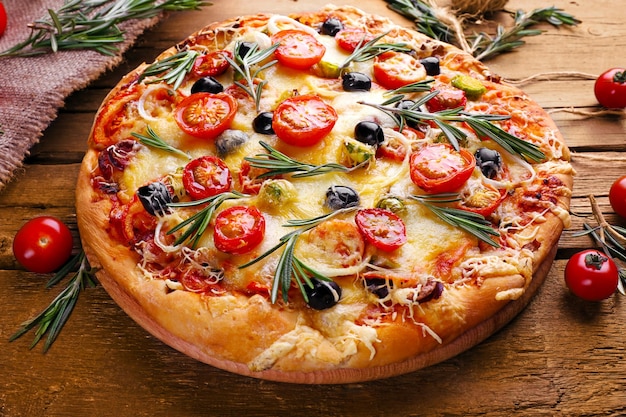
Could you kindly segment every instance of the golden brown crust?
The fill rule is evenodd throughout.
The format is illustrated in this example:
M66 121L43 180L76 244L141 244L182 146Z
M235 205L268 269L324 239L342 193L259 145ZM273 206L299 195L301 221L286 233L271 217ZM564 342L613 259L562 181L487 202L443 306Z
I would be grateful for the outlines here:
M141 94L129 88L145 68L145 64L127 75L107 96L96 117L88 151L84 159L77 186L77 216L84 249L93 267L99 268L98 277L113 299L138 323L166 343L197 359L229 371L275 380L314 383L361 381L403 373L439 362L474 345L502 326L522 309L547 273L562 229L569 203L573 172L567 163L569 153L551 118L535 103L515 88L501 85L483 64L453 47L392 24L388 19L371 15L350 7L337 8L328 6L321 11L291 16L301 22L315 28L331 15L378 33L392 28L397 38L420 44L424 55L438 55L442 60L442 66L470 74L485 81L493 93L511 97L509 103L535 121L536 128L554 131L553 143L543 149L558 166L547 166L542 179L550 179L555 186L551 190L553 201L536 225L533 240L506 253L526 251L532 255L518 258L519 263L506 272L470 274L476 265L465 266L459 260L451 267L458 278L467 274L467 282L447 286L435 303L410 304L406 298L392 302L408 305L396 309L393 316L380 313L380 305L374 316L368 317L368 303L361 297L345 303L346 308L354 307L356 312L340 317L352 317L345 334L340 337L314 329L317 321L331 320L330 313L313 313L301 303L273 305L265 295L233 291L217 296L208 296L187 291L171 290L163 279L151 279L145 275L134 249L113 238L110 216L114 203L100 195L92 183L93 175L98 169L98 152L123 138L109 138L105 120L108 114ZM243 24L256 27L268 22L269 14L236 18L212 24L160 55L159 60L186 46L207 43L222 49L233 37L229 29ZM356 278L347 278L345 283L356 294L359 290ZM504 251L486 250L486 254L495 258L505 256ZM520 204L524 196L520 192L508 198ZM464 249L462 254L467 262L476 261ZM375 329L375 335L353 333ZM363 324L369 319L377 325Z

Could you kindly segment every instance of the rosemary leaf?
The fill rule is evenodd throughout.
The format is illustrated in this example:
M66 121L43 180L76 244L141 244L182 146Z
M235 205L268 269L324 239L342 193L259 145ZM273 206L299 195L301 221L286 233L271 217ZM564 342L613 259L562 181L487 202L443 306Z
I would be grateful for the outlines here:
M412 50L404 43L376 43L388 33L384 33L367 42L363 43L359 43L352 53L344 61L340 67L340 69L344 69L348 67L351 62L362 62L370 60L377 56L389 51L408 52Z
M464 210L439 205L439 204L452 202L456 200L451 194L438 194L433 195L413 195L409 197L414 200L418 201L430 210L438 217L445 222L451 225L459 228L467 232L482 241L494 247L500 247L500 245L489 236L499 236L499 234L482 215Z
M277 302L279 289L282 294L282 298L286 303L288 300L288 292L293 278L296 282L305 300L309 300L302 282L303 280L308 286L312 287L307 275L307 273L321 280L328 281L333 281L329 278L311 268L306 265L294 255L295 250L295 246L301 234L315 227L324 221L329 219L339 214L346 213L357 209L354 207L350 207L335 211L309 219L289 220L283 227L299 227L299 229L293 231L281 237L279 243L252 260L238 267L244 269L260 261L284 246L283 252L281 253L273 279L271 294L272 303Z
M48 9L48 15L29 24L31 31L28 37L23 41L0 53L0 57L19 56L30 56L73 49L90 49L109 56L115 54L118 50L116 45L124 41L124 32L119 28L119 24L134 19L145 19L154 17L165 11L172 11L193 10L211 4L203 0L167 0L163 1L153 0L66 0L64 4L56 10Z
M171 85L174 90L178 89L184 80L185 76L190 72L196 59L199 55L198 51L190 50L183 50L173 55L156 62L147 67L141 75L138 81L141 81L147 77L152 76L158 76L149 82L153 83L164 81Z
M415 24L418 31L427 35L435 39L438 39L449 43L452 39L452 33L451 29L437 18L436 14L432 7L425 2L420 0L386 0L390 9L412 20Z
M293 159L277 150L267 143L260 141L260 144L268 153L258 154L253 157L245 157L244 159L249 162L252 167L269 170L258 177L261 178L269 177L277 175L290 174L295 178L319 175L331 172L349 172L350 168L344 166L336 163L331 163L319 165L315 165L298 161Z
M262 90L265 84L267 84L267 80L260 81L255 85L255 80L261 72L277 63L277 59L265 63L260 66L257 65L265 61L270 57L280 44L276 43L265 49L259 50L258 44L254 44L245 54L240 53L243 43L239 41L235 44L234 53L234 59L224 54L224 56L238 76L246 82L235 81L235 84L241 88L252 98L255 103L257 113L260 108L260 102Z
M148 125L146 128L147 136L133 132L132 136L138 139L142 144L171 153L181 156L187 159L190 159L190 156L184 152L166 143L163 139L159 137L153 129Z
M231 199L237 199L249 197L248 195L235 191L223 193L203 199L179 203L171 203L167 205L170 207L190 207L207 204L206 206L192 216L178 224L167 232L167 234L172 234L188 226L189 226L174 242L175 247L190 239L190 247L195 248L206 229L217 208L224 202Z
M11 336L8 341L14 341L29 331L37 327L34 339L30 346L31 350L41 340L46 333L48 334L43 347L44 353L48 350L54 342L71 314L81 292L87 287L93 287L96 285L95 274L95 270L89 267L87 260L83 251L71 259L55 274L47 284L45 288L49 288L58 283L74 269L78 266L78 270L72 277L67 285L39 315L22 323L20 329Z

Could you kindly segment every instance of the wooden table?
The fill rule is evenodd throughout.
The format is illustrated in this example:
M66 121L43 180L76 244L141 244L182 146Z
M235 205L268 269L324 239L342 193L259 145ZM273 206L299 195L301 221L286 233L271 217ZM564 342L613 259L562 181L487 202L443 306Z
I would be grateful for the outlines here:
M309 10L319 7L314 0L279 0L256 2L217 2L203 11L174 14L144 35L120 67L69 98L65 107L33 151L23 172L0 194L0 343L0 416L161 416L362 415L366 416L471 415L510 416L514 414L617 415L626 411L626 298L619 295L600 303L586 303L571 296L563 285L563 269L568 257L577 250L593 246L587 237L572 237L591 213L586 195L594 192L611 222L620 221L610 213L607 196L611 182L626 171L626 117L585 117L561 110L552 114L573 151L573 164L578 173L572 205L573 227L564 233L554 265L546 281L527 308L505 328L471 350L441 364L403 376L366 383L331 386L292 385L263 381L226 373L186 357L152 337L125 315L101 287L84 291L69 322L50 351L43 355L40 345L29 351L32 333L13 343L6 342L21 322L44 309L60 289L45 290L46 277L24 272L12 257L11 244L14 234L25 221L37 215L54 214L68 223L77 237L74 204L75 181L92 121L100 101L121 76L144 60L151 62L158 53L209 22L239 14ZM598 74L606 68L626 65L626 11L621 0L576 1L560 0L552 2L514 0L508 7L528 9L555 4L584 21L575 29L544 27L548 33L529 39L525 47L487 62L493 70L508 79L520 79L540 72L571 71ZM572 78L526 84L525 90L547 109L597 110L592 81ZM382 0L354 0L345 2L408 23L388 9Z

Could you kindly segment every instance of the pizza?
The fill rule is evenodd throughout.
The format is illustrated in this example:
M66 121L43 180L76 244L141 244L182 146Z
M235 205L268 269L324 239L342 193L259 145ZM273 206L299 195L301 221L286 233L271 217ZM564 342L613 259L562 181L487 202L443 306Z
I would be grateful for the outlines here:
M83 247L105 290L134 320L166 344L210 365L243 375L278 381L328 383L371 380L416 370L454 356L485 339L523 309L548 272L563 228L567 226L573 175L568 148L550 116L522 91L505 83L480 62L459 49L353 7L326 6L319 11L287 15L257 14L213 23L127 74L106 97L96 115L77 183L77 217Z

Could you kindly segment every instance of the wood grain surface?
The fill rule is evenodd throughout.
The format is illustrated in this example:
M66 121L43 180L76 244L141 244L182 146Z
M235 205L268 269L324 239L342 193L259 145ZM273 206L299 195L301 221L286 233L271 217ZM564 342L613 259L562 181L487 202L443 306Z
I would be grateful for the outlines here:
M607 196L612 180L626 173L626 117L587 117L564 110L597 111L592 80L572 78L531 82L523 87L532 97L551 112L573 152L573 164L577 172L572 203L572 227L562 235L556 259L544 283L527 307L508 325L472 349L442 363L409 374L366 383L316 386L268 382L224 372L189 358L158 341L125 315L100 286L82 293L73 315L50 351L44 355L39 345L29 351L32 333L10 344L7 340L22 322L43 310L61 288L44 289L48 276L26 273L13 258L11 247L14 234L27 219L47 213L66 221L77 239L74 205L75 182L94 114L109 89L127 72L208 23L241 14L314 10L322 5L314 0L280 0L252 2L217 1L202 11L173 14L143 36L121 66L70 97L57 119L46 131L39 145L34 147L22 173L0 193L0 416L373 416L401 416L624 415L626 411L626 366L624 348L626 340L626 298L617 295L601 303L582 302L569 294L563 283L563 270L568 257L575 251L593 246L589 238L572 236L586 222L592 221L587 195L594 193L609 221L625 225L611 212ZM511 0L508 9L526 9L558 5L584 22L576 28L556 28L544 24L545 34L528 39L521 49L486 62L493 71L512 81L539 73L571 71L598 74L609 67L626 66L626 9L620 0L570 1ZM386 8L383 0L343 1L389 17L402 24L410 24Z

